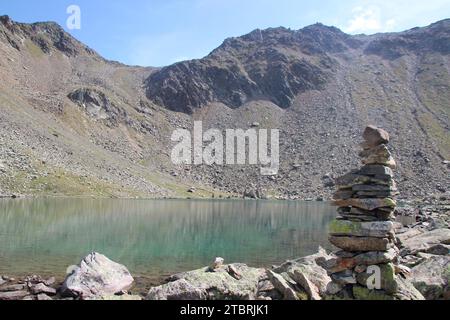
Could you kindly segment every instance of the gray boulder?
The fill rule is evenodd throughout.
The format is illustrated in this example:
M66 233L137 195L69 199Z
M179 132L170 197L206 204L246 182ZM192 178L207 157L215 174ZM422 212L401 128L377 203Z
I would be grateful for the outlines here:
M66 278L61 288L61 296L76 297L82 299L88 299L94 297L113 295L129 289L132 285L134 281L126 267L110 260L105 256L98 253L91 253L83 259L80 263Z
M449 286L448 286L450 275L450 256L432 256L424 262L413 268L410 275L411 281L418 290L424 295L427 300L433 300L445 298L450 298Z
M146 298L148 300L252 300L256 299L258 290L258 284L261 279L266 276L264 269L251 268L244 264L233 264L231 265L225 265L213 271L208 267L175 275L170 278L170 282L161 286L155 287L150 289Z

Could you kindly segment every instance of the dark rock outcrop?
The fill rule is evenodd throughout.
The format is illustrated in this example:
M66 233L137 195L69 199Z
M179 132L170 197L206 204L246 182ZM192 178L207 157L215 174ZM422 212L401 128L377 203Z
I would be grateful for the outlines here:
M217 49L204 59L181 62L154 73L146 80L147 96L156 103L172 110L188 113L211 102L220 102L235 109L254 99L264 99L272 102L282 108L290 107L297 94L310 90L320 90L327 82L336 64L325 52L339 52L359 43L335 28L326 27L322 25L315 25L298 31L294 31L282 28L255 31L242 37L228 39Z
M109 120L112 122L116 122L125 119L127 116L124 110L116 106L104 93L100 91L95 89L86 88L82 88L74 91L68 95L68 98L81 107L92 117L99 120Z

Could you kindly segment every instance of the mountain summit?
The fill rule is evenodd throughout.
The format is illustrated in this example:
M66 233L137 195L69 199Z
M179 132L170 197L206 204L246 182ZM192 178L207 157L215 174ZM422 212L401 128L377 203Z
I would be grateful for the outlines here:
M193 109L201 107L211 102L220 102L234 108L239 107L249 101L257 99L266 99L283 108L289 108L298 94L310 90L321 90L327 82L332 81L340 64L338 55L343 56L353 54L358 51L368 55L377 55L390 60L399 58L405 55L422 53L426 51L449 54L449 20L445 20L426 28L418 28L399 34L368 36L350 36L334 27L328 27L318 23L297 31L281 28L275 28L264 30L256 30L242 37L226 39L223 44L204 59L181 62L165 68L151 75L146 82L147 96L156 103L172 110L192 113Z

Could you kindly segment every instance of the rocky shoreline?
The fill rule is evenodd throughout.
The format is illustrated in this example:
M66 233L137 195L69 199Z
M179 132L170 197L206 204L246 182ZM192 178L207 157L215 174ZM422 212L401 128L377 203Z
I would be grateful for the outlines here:
M101 254L93 253L82 259L79 265L71 271L63 282L57 281L54 277L44 278L35 275L16 279L6 276L0 276L0 300L314 300L329 299L420 300L424 299L433 300L450 299L450 289L448 285L450 274L450 231L449 227L437 228L443 223L448 224L448 212L444 217L435 217L434 207L429 207L429 212L423 209L410 207L408 213L416 215L414 224L406 226L396 221L395 226L396 235L395 242L399 250L399 262L402 267L395 270L399 280L399 289L395 296L388 295L382 290L374 290L372 295L357 298L335 285L327 269L326 262L337 258L336 252L330 254L321 248L316 254L286 262L270 269L249 267L241 263L226 264L220 259L214 259L211 266L170 276L162 285L153 287L146 293L136 293L136 283L127 268L110 260ZM404 209L395 212L402 218L411 216L403 215Z
M334 196L334 203L338 208L338 217L329 226L329 241L341 250L329 253L320 247L316 254L290 261L271 268L253 268L241 263L225 264L225 259L218 257L207 267L170 276L163 284L151 288L144 294L134 294L135 280L126 267L110 260L106 256L94 252L83 258L78 265L68 268L67 276L61 284L53 277L45 279L36 275L17 280L4 276L0 277L0 300L230 300L426 300L450 300L450 202L446 196L430 197L421 202L397 207L396 197L398 193L393 171L397 166L387 146L390 136L383 130L369 125L363 136L365 141L361 145L363 150L360 154L363 166L337 179L337 191Z

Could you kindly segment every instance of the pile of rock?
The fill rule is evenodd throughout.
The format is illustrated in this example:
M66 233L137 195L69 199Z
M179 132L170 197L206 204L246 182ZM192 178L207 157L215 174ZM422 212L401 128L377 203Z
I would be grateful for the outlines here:
M24 278L26 279L16 281L16 279L5 276L0 276L0 300L53 300L52 297L56 296L57 290L53 287L55 283L55 278L44 279L35 275Z
M336 253L336 258L328 261L326 267L333 281L329 287L330 294L334 294L343 291L349 296L358 299L368 299L370 295L384 296L394 295L398 288L395 272L396 268L393 262L397 261L398 251L395 245L394 222L394 212L396 205L394 198L398 194L392 171L396 168L396 163L387 147L389 136L387 132L373 126L368 126L363 135L364 141L361 145L363 150L360 154L363 164L362 168L352 171L336 180L338 189L334 196L334 202L338 209L339 217L330 224L330 242L342 250Z

